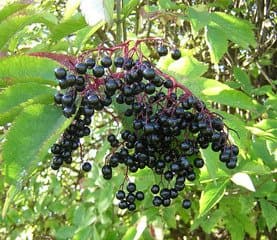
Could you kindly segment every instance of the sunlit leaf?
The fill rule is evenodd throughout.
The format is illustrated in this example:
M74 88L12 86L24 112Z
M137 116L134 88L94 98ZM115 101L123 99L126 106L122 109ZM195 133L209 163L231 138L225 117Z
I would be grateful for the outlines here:
M231 179L235 184L243 187L249 190L250 191L256 192L255 187L250 177L247 173L237 172L239 173L235 173L231 178Z
M216 185L213 183L208 184L202 192L199 203L200 207L199 212L199 217L203 216L209 212L221 199L224 195L226 186L228 182L229 181L227 181L219 183Z

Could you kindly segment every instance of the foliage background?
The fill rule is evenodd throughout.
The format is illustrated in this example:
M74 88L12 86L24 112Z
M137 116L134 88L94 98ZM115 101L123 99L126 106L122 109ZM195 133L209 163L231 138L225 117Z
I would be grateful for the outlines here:
M1 1L0 20L0 166L0 190L2 214L0 218L0 239L184 239L276 239L277 205L276 182L277 117L276 110L276 0L270 0L186 0L182 1L158 0L88 1L39 0L33 1ZM146 53L165 71L172 74L195 94L206 102L209 108L225 117L226 123L235 130L229 132L240 149L239 167L229 172L215 160L212 151L203 151L207 167L201 170L199 181L189 186L184 194L193 200L192 210L184 211L180 206L180 198L170 208L160 209L152 208L150 194L134 214L119 211L114 200L114 194L123 179L122 173L118 171L112 181L104 181L99 170L108 151L106 136L109 132L116 131L117 127L106 114L100 113L95 116L93 124L93 136L86 138L87 152L86 158L94 162L92 172L85 175L79 171L79 164L73 165L57 173L50 170L48 148L68 124L58 108L52 104L57 83L53 76L53 70L63 58L62 54L75 55L102 44L113 45L121 41L151 36L163 37L182 49L183 58L173 64L169 58L159 60L150 46L145 46ZM135 180L140 189L148 192L153 175L144 169L137 174Z

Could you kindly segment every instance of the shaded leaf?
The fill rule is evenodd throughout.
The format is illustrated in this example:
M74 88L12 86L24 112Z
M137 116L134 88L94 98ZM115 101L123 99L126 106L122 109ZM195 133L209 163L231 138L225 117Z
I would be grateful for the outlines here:
M250 79L246 72L241 69L237 67L234 67L233 70L234 76L239 83L240 83L243 90L249 95L251 94L253 87L252 87Z
M201 195L199 203L200 207L199 212L199 217L203 216L209 212L211 208L215 206L221 199L224 195L225 191L225 188L228 182L229 181L227 181L219 183L216 185L212 183L208 184L202 192Z
M270 232L274 226L275 228L277 224L277 212L276 207L275 207L270 203L267 201L263 199L260 199L259 202L260 202L263 216L264 217L269 230Z
M37 104L28 107L18 116L7 134L6 141L3 146L3 154L4 168L3 172L6 182L13 183L17 181L23 176L28 174L31 169L36 166L36 164L44 158L51 143L55 141L64 129L70 120L65 123L65 119L58 108L54 106Z
M11 85L17 83L31 82L35 82L54 85L58 85L54 75L54 68L60 64L50 59L40 58L32 56L11 56L13 57L8 57L0 59L0 86L6 86Z

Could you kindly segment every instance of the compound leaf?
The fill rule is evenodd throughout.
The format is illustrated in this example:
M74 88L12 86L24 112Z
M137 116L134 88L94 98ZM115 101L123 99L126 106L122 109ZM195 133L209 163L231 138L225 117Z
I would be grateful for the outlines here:
M52 70L60 64L50 59L31 56L13 56L11 57L7 57L0 60L0 87L12 85L16 83L33 82L55 85L57 84Z
M50 144L56 140L65 127L65 119L61 114L60 110L56 106L38 104L34 104L24 109L16 119L6 136L6 140L3 146L3 161L4 163L3 172L7 180L5 181L13 184L23 176L25 176L46 156Z
M201 195L199 205L200 203L199 216L200 217L201 217L208 213L210 209L216 205L221 199L224 195L226 186L228 181L224 181L226 182L219 183L216 185L212 183L208 184L203 191Z

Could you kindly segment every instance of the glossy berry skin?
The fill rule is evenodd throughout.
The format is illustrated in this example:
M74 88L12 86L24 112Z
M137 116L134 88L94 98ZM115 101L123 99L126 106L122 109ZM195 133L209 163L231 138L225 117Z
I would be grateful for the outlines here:
M204 165L204 160L200 158L196 158L195 160L194 158L194 166L198 168L202 168Z
M82 165L82 170L86 172L89 172L91 169L92 168L91 163L87 162L84 162Z
M136 189L136 185L135 184L130 182L131 183L128 183L127 187L127 191L131 193L132 191L133 193Z
M112 65L112 61L110 57L106 56L104 56L101 60L101 65L105 68L107 68L111 66Z
M143 73L143 77L148 80L154 79L155 77L155 70L151 68L147 68L145 69L144 69Z
M94 67L96 63L94 59L92 58L87 58L85 61L85 63L88 69L92 69Z
M116 194L116 198L119 200L123 200L125 197L125 192L122 190L118 190Z
M185 209L189 209L191 206L191 201L188 199L184 199L182 203L182 207Z
M54 95L54 100L56 104L61 104L62 102L62 100L63 94L58 92Z
M97 65L93 67L93 74L95 77L99 77L98 78L103 76L105 71L104 72L104 67L102 66Z
M116 57L114 60L114 65L119 68L122 68L124 63L124 58L122 57Z
M181 58L181 53L179 49L174 49L171 53L171 55L172 59L177 60Z
M60 67L56 68L55 68L54 72L57 79L60 80L65 79L66 75L67 74L65 69Z
M160 188L158 185L153 185L151 189L151 191L153 194L157 194L159 192Z
M167 79L164 83L164 87L169 89L170 88L174 87L173 86L173 82L169 79Z
M166 46L162 45L157 48L157 53L158 51L159 56L166 56L168 54L168 50Z
M152 201L153 205L156 206L160 206L162 203L162 198L158 196L155 196Z
M75 65L75 69L77 73L81 74L85 74L87 70L87 65L84 63L78 63Z
M137 191L136 194L136 199L140 201L142 201L144 198L144 193L141 191Z

